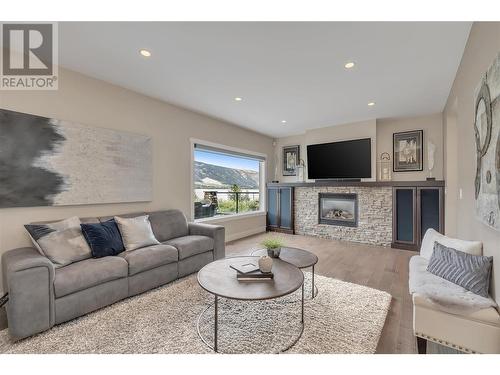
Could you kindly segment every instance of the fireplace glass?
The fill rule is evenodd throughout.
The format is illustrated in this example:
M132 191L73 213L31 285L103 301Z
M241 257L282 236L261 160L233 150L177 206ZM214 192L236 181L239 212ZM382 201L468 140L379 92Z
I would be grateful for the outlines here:
M320 193L319 196L319 215L318 222L321 224L337 225L342 226L357 227L358 223L358 202L356 194Z

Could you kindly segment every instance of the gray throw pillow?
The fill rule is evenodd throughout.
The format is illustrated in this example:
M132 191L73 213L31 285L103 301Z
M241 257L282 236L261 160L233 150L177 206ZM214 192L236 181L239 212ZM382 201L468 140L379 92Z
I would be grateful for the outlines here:
M123 242L126 251L134 250L140 248L152 245L157 245L161 243L156 238L153 233L149 219L149 215L145 215L132 218L126 218L115 216L114 219L117 224L122 237Z
M488 297L491 270L493 257L481 256L468 254L443 245L435 241L433 252L427 267L427 271L442 278L460 286L467 290L484 297Z
M60 267L82 260L86 259L91 257L91 250L82 233L80 226L80 221L76 216L62 221L44 224L31 224L25 225L25 227L38 250L50 260L54 263L55 267Z

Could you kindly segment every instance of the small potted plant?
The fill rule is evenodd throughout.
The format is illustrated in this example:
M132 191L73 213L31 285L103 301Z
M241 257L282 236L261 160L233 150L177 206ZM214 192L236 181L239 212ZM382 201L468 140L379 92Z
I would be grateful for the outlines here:
M260 244L263 246L267 249L268 256L272 258L279 258L280 253L281 249L284 245L283 241L279 238L275 237L270 237L266 239Z

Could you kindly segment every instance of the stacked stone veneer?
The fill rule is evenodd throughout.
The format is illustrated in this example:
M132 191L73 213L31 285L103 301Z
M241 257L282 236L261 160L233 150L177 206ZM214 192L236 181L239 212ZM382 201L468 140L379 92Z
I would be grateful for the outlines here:
M392 239L392 187L296 187L295 192L295 233L300 234L370 244L385 246L390 246ZM358 227L350 227L322 224L318 224L319 193L356 193L358 198Z

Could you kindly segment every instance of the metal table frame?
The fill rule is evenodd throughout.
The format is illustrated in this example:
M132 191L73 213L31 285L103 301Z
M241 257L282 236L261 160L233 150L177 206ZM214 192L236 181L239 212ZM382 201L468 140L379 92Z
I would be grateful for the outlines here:
M198 335L205 345L216 353L220 353L218 347L218 331L219 327L218 318L218 302L219 298L224 298L214 294L214 303L209 305L199 316L197 322L197 331ZM200 328L200 322L203 315L214 305L214 340L213 345L209 343L207 339L205 339L201 333ZM285 352L294 346L302 336L304 329L304 281L301 286L301 326L299 335L295 338L293 342L285 348L277 352L276 354L280 353ZM314 297L314 281L313 283L313 299ZM313 268L314 271L314 265Z

